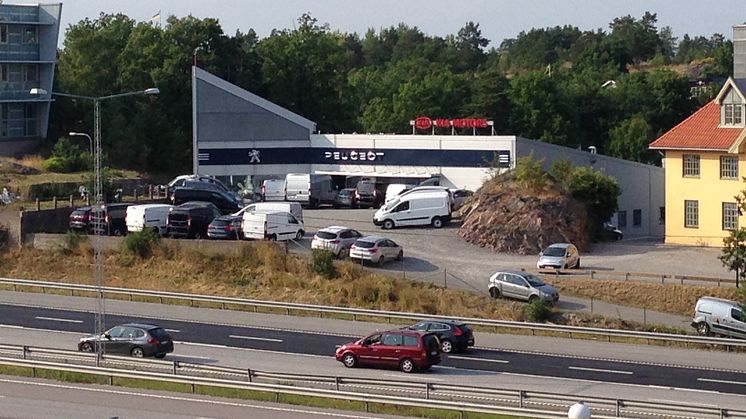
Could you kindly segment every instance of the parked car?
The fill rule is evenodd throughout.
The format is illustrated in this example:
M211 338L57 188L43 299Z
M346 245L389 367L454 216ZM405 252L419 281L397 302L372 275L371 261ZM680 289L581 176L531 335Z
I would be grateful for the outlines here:
M91 219L91 208L89 205L84 207L80 207L72 211L69 217L69 230L80 233L87 233L91 230L89 226Z
M241 227L242 219L242 215L230 214L232 215L223 215L213 219L208 226L207 233L207 237L211 239L220 239L237 240L241 239L243 235Z
M366 236L357 240L351 247L349 253L349 258L359 260L362 262L369 261L383 267L386 261L393 260L401 261L403 258L403 248L391 240L387 238L379 236Z
M127 231L126 220L127 208L133 205L129 203L112 203L97 207L92 207L90 218L90 230L94 235L98 229L101 235L118 236L125 235Z
M385 332L378 332L341 346L336 349L335 358L349 368L362 365L398 368L405 373L409 373L419 370L425 370L441 362L440 349L441 345L435 333L431 333L408 330L394 330Z
M417 323L406 328L406 329L424 332L431 332L437 335L441 344L442 353L462 352L466 351L468 347L474 345L474 339L472 329L468 324L451 320L429 319Z
M272 240L301 240L305 233L303 223L297 219L294 215L288 212L280 211L272 211L268 212L244 212L242 218L242 224L243 238L248 239L261 240L265 239Z
M128 232L136 232L145 229L152 229L156 235L161 236L165 235L167 230L167 221L168 215L173 205L165 204L144 204L140 205L132 205L127 208L125 221Z
M391 229L397 226L431 225L435 228L440 228L451 220L452 214L449 194L445 191L433 191L413 194L409 193L399 196L376 211L373 222L384 229Z
M618 241L623 239L623 232L613 224L607 222L603 224L603 231L605 238L613 239Z
M746 318L744 316L742 307L736 302L719 298L711 297L702 297L696 302L694 317L691 324L697 331L701 335L706 336L714 334L736 338L746 338Z
M191 174L193 175L182 175L178 176L168 183L167 185L169 192L178 187L184 187L186 182L190 181L194 181L207 183L215 185L219 189L224 192L230 192L230 189L226 185L216 178L212 176Z
M171 203L175 206L191 201L198 201L211 202L220 210L222 214L230 214L238 211L243 207L242 203L237 200L235 196L228 193L214 190L197 189L182 187L176 187L171 196Z
M452 200L453 198L452 206L452 210L455 211L459 210L463 205L467 198L473 195L473 192L468 190L463 189L459 189L452 192Z
M536 268L540 270L549 268L554 269L564 269L571 268L576 269L580 268L580 256L576 247L569 243L556 243L547 247L544 251L540 253Z
M262 201L282 201L286 200L286 183L285 179L268 179L264 180L261 186L261 191Z
M506 297L528 301L541 300L546 303L553 304L559 300L559 293L553 286L546 284L533 274L523 271L516 271L505 270L495 272L490 278L488 284L488 289L489 293L493 298Z
M359 208L378 208L383 202L383 198L381 192L376 189L375 181L370 179L362 179L357 184L355 190L355 199Z
M167 234L172 237L177 238L192 238L201 239L207 237L208 226L213 219L221 215L220 210L213 204L209 202L195 201L190 201L173 208L169 212L167 220Z
M112 354L130 355L134 357L146 357L153 356L157 358L162 358L173 351L174 347L172 338L168 332L161 327L149 324L128 323L113 327L104 333L99 339L105 353ZM85 352L96 352L96 335L90 335L81 338L78 344L78 350Z
M355 242L364 236L356 230L342 226L331 226L317 231L312 240L311 249L325 249L330 251L338 258L342 258L349 255L350 249Z
M335 201L333 205L335 207L340 207L355 208L358 206L354 188L346 188L341 190L340 190Z
M230 190L222 184L206 182L194 180L187 180L180 187L194 189L198 189L221 192L231 197L237 204L239 206L243 205L243 199L239 197L237 193L232 190Z
M303 222L303 210L301 204L297 202L277 201L279 202L260 202L249 204L241 210L234 214L241 215L245 212L264 212L281 211L288 212L294 215L299 221Z

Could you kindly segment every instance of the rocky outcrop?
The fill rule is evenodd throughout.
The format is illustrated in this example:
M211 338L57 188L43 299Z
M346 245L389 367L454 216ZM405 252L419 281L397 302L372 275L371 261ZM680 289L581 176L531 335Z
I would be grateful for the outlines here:
M582 251L587 247L586 232L586 213L585 206L567 194L560 193L558 187L550 180L545 188L538 192L530 191L518 184L512 175L504 175L485 184L461 209L462 224L457 234L467 242L500 252L524 254L537 254L549 244L563 242L573 243Z
M4 160L0 160L0 173L11 173L23 175L31 175L40 173L40 171L32 167L25 166L21 164L10 161Z

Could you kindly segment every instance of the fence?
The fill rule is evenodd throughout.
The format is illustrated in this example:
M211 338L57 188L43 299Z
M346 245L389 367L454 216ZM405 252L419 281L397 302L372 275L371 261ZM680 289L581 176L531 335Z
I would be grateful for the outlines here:
M171 361L149 360L116 356L105 356L99 367L95 366L96 358L95 354L47 348L2 344L0 348L0 364L31 368L32 376L42 369L90 374L107 377L110 384L114 384L116 378L140 379L190 384L193 393L199 385L268 392L360 401L364 402L367 408L369 403L377 403L449 410L460 412L473 412L497 414L509 414L539 418L554 418L565 413L570 405L578 401L578 395L499 388L490 388L431 382L416 382L401 380L301 374L198 364L175 360ZM628 418L637 417L660 418L746 418L746 411L710 406L698 406L669 402L654 402L616 398L582 396L583 401L594 413L593 418Z
M342 316L354 320L375 318L390 323L394 320L412 321L430 319L432 315L412 313L295 303L171 292L111 287L101 287L106 298L116 295L132 301L138 298L148 298L163 303L170 300L184 302L191 306L196 306L201 303L224 309L239 307L244 310L257 311L261 308L282 312L286 314L299 313L321 317L333 315ZM532 335L552 335L572 338L612 340L640 342L648 344L666 344L675 342L687 347L715 346L727 350L746 348L746 340L741 340L726 338L633 331L629 330L596 328L473 318L440 316L441 318L466 322L472 325L493 329L503 332L519 331ZM49 290L62 290L70 292L70 296L97 294L98 288L92 285L75 284L7 278L0 278L0 285L10 286L15 292L21 287L39 288L43 293Z
M167 191L157 185L137 185L132 187L127 195L123 190L119 193L117 201L122 202L133 202L162 200L168 198ZM62 205L70 207L85 206L91 205L91 197L89 192L85 194L71 194L67 196L61 197L54 196L46 200L39 198L35 198L35 208L38 212L42 207L47 208L56 209Z

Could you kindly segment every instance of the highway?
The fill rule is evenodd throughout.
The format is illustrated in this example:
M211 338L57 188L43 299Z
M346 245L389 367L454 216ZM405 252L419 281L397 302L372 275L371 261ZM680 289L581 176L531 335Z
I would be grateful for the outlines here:
M745 409L746 372L737 368L746 360L746 355L703 351L546 338L476 334L478 347L468 353L448 356L441 365L426 373L406 375L395 370L375 369L346 369L332 357L335 346L374 330L392 326L313 318L303 318L108 300L107 307L112 314L107 316L107 324L137 320L157 323L171 330L177 343L175 353L166 358L170 359L262 370L345 376L362 376L522 389L532 391L547 391L590 396L661 400ZM73 349L78 337L92 330L93 314L87 310L94 300L84 298L20 293L0 293L0 336L0 342Z

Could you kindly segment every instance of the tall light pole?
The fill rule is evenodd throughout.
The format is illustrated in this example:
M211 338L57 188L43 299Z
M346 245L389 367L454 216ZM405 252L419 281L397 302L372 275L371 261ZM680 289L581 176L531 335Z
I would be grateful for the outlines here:
M90 147L90 152L93 157L94 152L93 147L93 141L91 137L91 136L86 133L78 132L69 132L69 136L82 136L86 137L89 141Z
M29 93L35 96L45 96L52 95L76 99L91 100L94 104L94 165L95 177L94 192L96 207L99 211L105 203L102 178L102 156L100 110L100 102L105 100L134 95L156 95L160 93L159 88L154 88L111 95L96 97L55 92L50 92L40 88L32 88ZM93 242L94 254L94 272L97 300L97 310L95 316L96 363L99 367L104 354L104 350L101 340L105 331L105 302L103 286L103 261L101 248L102 216L94 217L94 238Z

